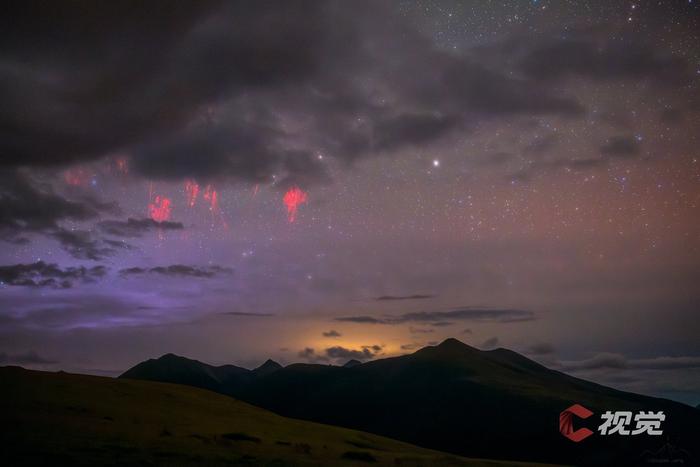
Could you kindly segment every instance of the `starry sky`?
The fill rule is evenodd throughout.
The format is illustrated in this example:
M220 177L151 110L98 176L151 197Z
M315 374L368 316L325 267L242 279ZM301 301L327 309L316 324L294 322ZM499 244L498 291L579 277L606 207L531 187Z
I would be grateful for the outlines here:
M696 1L503 1L285 2L14 2L0 16L0 279L0 363L113 376L144 359L171 352L213 363L255 367L270 357L284 364L301 361L336 364L399 355L452 336L481 349L508 347L556 369L622 389L700 404L700 211L700 7Z

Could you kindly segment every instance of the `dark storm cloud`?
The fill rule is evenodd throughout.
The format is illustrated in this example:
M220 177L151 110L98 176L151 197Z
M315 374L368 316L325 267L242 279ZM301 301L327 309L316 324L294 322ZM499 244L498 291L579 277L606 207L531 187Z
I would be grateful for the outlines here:
M325 349L322 353L317 351L313 348L307 347L300 351L297 355L302 358L310 362L326 362L324 363L333 362L338 363L353 359L361 361L365 361L374 358L382 352L382 346L378 345L366 345L359 348L361 349L351 349L340 346L335 346Z
M524 168L510 177L515 180L528 181L532 175L538 172L555 169L568 168L581 170L594 169L600 167L606 167L612 159L630 158L637 157L641 151L641 146L638 140L631 136L615 136L606 140L599 150L601 156L597 157L569 158L556 158L544 160L539 159L534 161ZM540 156L552 150L556 145L556 139L550 143L544 144L544 147L534 148L530 145L526 146L523 150L524 155L528 150L530 156Z
M317 354L314 348L307 347L302 350L298 352L297 356L309 362L328 362L328 358L322 355Z
M436 297L436 295L428 294L412 294L414 295L396 296L389 295L381 296L374 299L377 301L390 301L411 300L419 300L428 299Z
M565 371L588 370L605 368L610 369L621 369L627 367L627 360L622 354L601 353L589 359L573 362L563 363L562 369Z
M129 250L134 249L134 247L123 240L103 239L102 238L103 243L109 246L113 250L117 250L122 249Z
M526 353L534 355L546 355L554 353L555 349L551 344L542 342L544 343L537 343L530 346L526 351Z
M374 133L376 137L374 146L375 150L392 149L407 144L417 145L435 140L460 124L460 119L457 115L447 116L436 114L411 114L407 113L377 123Z
M617 158L634 157L640 153L640 146L637 140L631 136L617 136L608 139L603 146L601 146L600 151L603 156L613 158Z
M185 227L179 222L166 221L158 222L148 218L137 219L129 218L125 221L115 220L108 220L102 221L97 224L100 229L106 234L123 237L140 237L149 231L168 230L181 230Z
M16 170L0 170L0 234L2 239L11 239L29 233L42 233L57 230L60 222L65 220L82 221L94 219L104 212L115 213L118 209L114 203L103 203L91 198L84 198L80 200L70 200L52 191L50 186L33 181L25 174Z
M179 264L167 266L160 266L148 268L135 267L123 269L119 271L120 275L125 276L148 274L156 274L171 277L186 277L209 278L223 274L230 274L234 271L229 268L215 265L211 266L201 267Z
M274 314L268 313L263 313L241 312L235 312L231 311L233 312L224 312L219 314L224 315L230 316L251 317L268 317L275 316Z
M246 2L185 2L176 6L158 2L106 5L70 3L59 6L38 2L15 3L0 21L4 36L0 44L3 60L0 70L1 95L0 125L7 130L0 143L4 166L59 166L87 161L118 152L132 156L131 166L138 173L157 179L230 177L251 181L270 180L273 174L281 186L297 182L308 184L328 180L327 171L314 154L319 150L347 161L412 145L427 145L454 132L466 131L482 119L527 114L581 115L583 109L574 97L559 95L536 80L512 76L507 70L484 67L475 58L442 52L379 3L367 3L360 7L342 2L280 2L271 5Z
M331 331L324 332L321 334L325 337L330 338L341 337L341 333L338 332L334 330L329 330Z
M673 357L663 356L651 358L635 359L630 359L621 354L609 353L602 353L585 360L560 362L560 368L564 371L577 371L609 369L663 370L700 368L700 357L696 356L681 356Z
M154 2L147 5L136 2L100 7L77 3L54 6L39 2L15 4L4 16L2 49L6 64L2 76L10 105L2 117L9 124L19 122L10 116L12 104L26 106L18 116L23 119L21 130L7 145L12 150L8 161L35 164L60 163L73 158L92 157L117 145L126 145L174 128L191 116L196 107L222 95L235 86L256 86L295 80L312 68L313 38L317 32L313 4L303 9L291 2L280 3L273 14L266 8L239 1L222 7L216 2L187 2L174 6L168 2ZM40 153L30 138L41 126L44 152ZM38 111L44 109L51 113L42 117Z
M340 346L336 346L325 349L325 355L332 360L348 360L353 359L363 361L373 358L382 351L382 347L378 345L374 345L370 346L363 346L361 350L350 349Z
M489 309L469 308L470 307L442 312L427 312L409 313L402 316L404 320L421 321L432 321L436 319L478 321L508 323L513 322L530 321L535 319L535 313L529 310L511 309Z
M56 264L39 261L31 264L20 264L0 266L0 280L3 284L13 286L49 287L52 288L70 288L76 282L89 283L101 279L106 273L108 269L104 266L96 266L89 268L83 266L74 267L61 268Z
M340 317L335 319L336 321L345 322L361 323L378 324L390 324L385 320L372 317L368 316L350 316L348 317Z
M409 332L414 334L418 334L433 333L434 331L434 329L417 328L411 326L410 328L409 326Z
M356 316L340 317L335 319L336 321L347 322L375 324L387 324L394 325L412 322L423 322L438 326L452 324L449 320L460 321L474 321L507 323L511 322L530 321L535 319L535 315L532 311L513 309L484 309L467 307L448 311L415 312L394 316L387 316L379 318L368 316Z
M19 365L46 364L54 364L59 363L58 361L46 358L38 354L34 351L29 351L25 353L15 354L0 353L0 365L12 364Z
M687 83L691 76L691 70L687 61L665 52L660 52L650 44L635 36L626 37L622 40L613 40L602 31L575 31L570 39L544 38L539 42L531 40L524 44L529 44L530 50L525 51L518 67L529 76L541 80L550 81L568 77L583 77L596 80L614 80L619 79L648 80L659 86L679 86Z
M500 342L498 338L496 337L492 337L487 339L479 346L483 349L488 350L496 348L499 344Z
M602 84L621 83L627 85L651 83L658 93L666 88L683 97L691 87L685 86L694 80L694 70L689 61L654 42L633 32L620 33L608 25L602 25L596 28L569 28L563 33L558 31L525 35L517 34L498 44L479 47L476 54L484 63L490 63L493 68L509 70L518 75L523 75L526 81L565 87L574 91L580 83L596 85ZM545 160L538 160L516 173L510 178L516 181L528 181L534 174L564 168L587 170L607 167L612 158L637 156L640 152L639 142L627 137L615 137L600 147L602 157L555 157ZM538 156L550 153L557 144L556 140L544 138L526 144L521 150L523 155ZM598 113L600 121L605 121L615 127L628 127L632 124L623 111L611 119L611 113L603 111ZM678 112L668 112L669 119L677 118Z
M552 114L573 117L582 116L585 110L576 99L569 97L562 97L547 91L539 82L515 79L487 68L470 60L463 60L449 65L442 82L444 92L458 103L466 106L484 117L493 116L506 116L536 114Z
M15 170L0 170L0 240L16 243L28 243L27 235L40 235L52 238L59 242L63 248L73 256L80 259L99 260L114 253L114 249L89 232L78 230L69 230L59 226L62 221L86 221L94 219L103 213L117 213L119 208L113 203L104 203L90 197L84 197L79 200L68 199L52 191L50 186L32 180L22 172Z
M61 228L51 232L50 236L59 242L64 249L72 256L79 259L99 261L116 253L115 246L122 247L124 244L116 244L111 242L106 245L102 239L97 239L90 231L76 230L69 230Z
M2 18L3 40L0 44L4 60L1 75L4 104L0 119L8 133L0 144L6 165L51 165L85 161L124 148L137 155L132 165L143 173L159 177L212 176L218 172L253 179L267 176L280 165L282 156L267 144L276 133L251 121L254 106L246 106L246 121L195 124L210 103L234 98L249 90L282 88L313 73L318 62L320 4L279 3L274 10L250 3L187 2L174 6L166 2L104 6L69 3L58 8L37 1L14 5ZM172 158L162 159L172 149Z
M559 137L554 134L534 139L528 144L524 147L522 151L524 155L537 156L544 154L552 150L556 147L559 142Z
M700 356L689 356L667 357L659 357L644 359L632 359L628 361L630 368L643 369L659 370L670 369L679 369L700 368Z
M13 4L6 10L1 23L5 32L0 47L3 57L2 85L4 106L0 118L13 137L2 142L4 162L8 164L38 165L57 164L94 157L119 145L125 145L182 118L180 105L174 101L168 106L146 95L167 84L162 68L170 57L169 51L212 4L206 2L172 5L154 2L148 5L129 2L98 7L71 1L61 5L35 1ZM187 103L189 94L183 89L179 96ZM160 19L156 25L154 20L156 13Z

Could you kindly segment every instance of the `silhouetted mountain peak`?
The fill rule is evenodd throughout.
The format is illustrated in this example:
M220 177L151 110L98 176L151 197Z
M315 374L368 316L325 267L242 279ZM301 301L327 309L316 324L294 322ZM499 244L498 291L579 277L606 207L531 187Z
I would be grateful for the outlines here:
M522 460L539 456L537 460L582 465L601 465L581 462L568 450L553 422L565 407L575 401L596 412L609 409L669 411L668 420L675 419L673 432L687 443L696 433L693 427L700 426L698 410L680 404L619 391L551 370L516 352L504 348L482 351L453 338L410 354L361 363L352 359L343 366L296 363L282 368L270 359L253 371L229 365L215 367L171 354L141 363L120 377L177 383L213 390L286 416L359 429L456 453L484 457L495 455ZM519 425L504 429L499 413L516 413L527 426L528 434L524 439ZM643 449L641 442L626 451L635 456ZM465 413L478 423L464 424ZM464 443L465 438L480 439L478 443ZM604 465L623 465L612 461Z
M265 375L283 368L280 364L270 359L267 360L267 361L258 367L252 370L256 375Z
M425 347L415 352L416 355L427 356L432 356L444 358L451 358L472 355L479 352L479 350L464 343L454 338L448 338L436 346Z
M182 361L191 360L187 358L173 353L168 353L163 355L157 359L155 360L162 361Z
M342 366L345 368L351 368L361 364L363 363L355 359L352 359L348 361Z
M446 349L468 349L473 350L473 348L455 338L446 338L443 342L436 346L437 348Z

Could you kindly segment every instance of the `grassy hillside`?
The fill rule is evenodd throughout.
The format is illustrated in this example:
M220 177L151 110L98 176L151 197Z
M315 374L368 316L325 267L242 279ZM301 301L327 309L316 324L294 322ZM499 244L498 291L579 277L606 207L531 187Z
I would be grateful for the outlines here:
M172 354L140 363L123 374L122 378L179 383L208 388L284 416L354 429L465 457L492 458L598 466L634 464L663 449L667 442L689 454L680 456L666 456L669 462L699 455L697 441L700 437L700 413L693 408L676 402L620 391L551 370L517 353L504 349L481 351L454 339L448 339L439 345L424 348L410 355L374 360L347 368L316 364L293 364L283 368L278 366L262 374L230 366L215 367ZM595 428L600 422L600 415L608 410L663 411L667 417L663 425L664 436L594 436L581 443L574 443L562 436L558 429L559 413L574 403L580 403L597 415L586 422L588 429Z
M4 428L0 434L3 456L12 465L166 465L170 466L207 465L364 465L493 466L515 464L481 460L471 460L421 448L366 433L282 417L231 398L208 391L174 384L23 370L19 368L0 368L0 417Z

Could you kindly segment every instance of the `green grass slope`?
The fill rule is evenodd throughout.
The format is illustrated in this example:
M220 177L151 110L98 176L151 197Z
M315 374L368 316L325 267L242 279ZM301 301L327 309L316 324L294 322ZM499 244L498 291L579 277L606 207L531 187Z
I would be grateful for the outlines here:
M0 444L4 465L165 465L169 466L264 465L277 466L296 465L495 466L516 464L484 460L467 459L352 430L282 417L231 398L205 390L173 384L68 374L31 371L13 367L0 368Z

